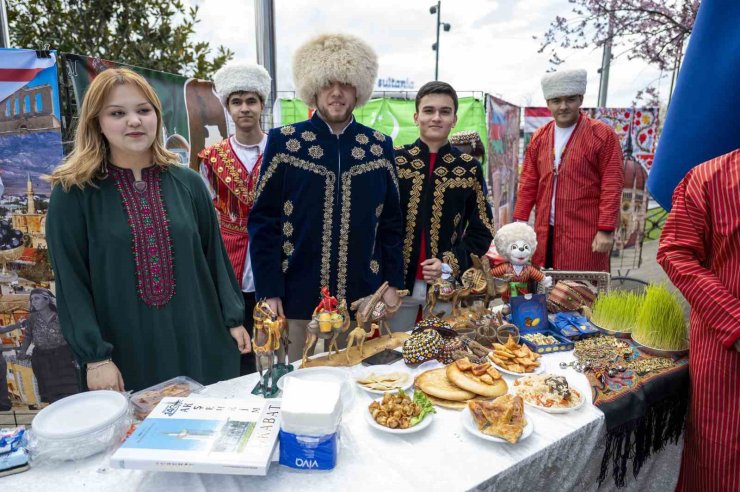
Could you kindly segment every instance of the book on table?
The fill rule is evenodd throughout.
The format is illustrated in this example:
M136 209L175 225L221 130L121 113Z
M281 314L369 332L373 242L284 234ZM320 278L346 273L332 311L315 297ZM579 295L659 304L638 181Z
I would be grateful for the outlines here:
M249 475L266 475L276 446L280 423L280 410L281 400L257 398L233 399L218 399L191 396L181 398L165 397L111 457L111 465L120 468L160 471Z

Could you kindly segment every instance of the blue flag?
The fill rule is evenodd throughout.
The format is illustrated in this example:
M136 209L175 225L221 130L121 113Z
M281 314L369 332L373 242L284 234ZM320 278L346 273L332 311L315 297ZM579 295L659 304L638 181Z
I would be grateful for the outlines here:
M654 197L665 209L670 210L673 191L679 182L691 168L713 158L724 154L740 147L740 0L703 0L701 4L671 102L648 181L648 188Z

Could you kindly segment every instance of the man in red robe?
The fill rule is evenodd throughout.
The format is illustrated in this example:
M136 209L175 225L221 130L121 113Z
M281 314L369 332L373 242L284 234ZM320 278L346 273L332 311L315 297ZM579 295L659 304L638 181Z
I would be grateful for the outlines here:
M586 87L586 70L569 70L547 75L542 80L543 93L554 120L536 131L527 149L513 219L527 222L534 207L538 247L532 259L534 265L561 270L610 271L610 252L619 212L624 178L621 148L618 137L611 127L580 112Z
M740 149L691 169L673 193L673 204L662 233L657 259L673 283L683 294L691 306L689 365L691 385L691 399L680 474L677 490L740 491Z
M215 90L236 126L234 135L202 151L199 156L202 160L200 171L210 190L217 213L225 246L236 276L241 283L245 304L245 325L251 338L253 326L253 310L256 303L254 282L249 253L249 237L247 231L247 220L253 203L267 136L262 130L260 121L271 86L271 78L264 68L256 64L232 63L221 68L214 76ZM255 372L254 353L242 354L241 375Z

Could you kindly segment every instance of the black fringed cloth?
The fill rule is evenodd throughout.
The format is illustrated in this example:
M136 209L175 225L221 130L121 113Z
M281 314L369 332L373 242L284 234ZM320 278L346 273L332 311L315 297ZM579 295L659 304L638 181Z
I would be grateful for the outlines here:
M624 486L626 474L631 461L632 472L636 478L642 466L651 455L663 449L668 442L677 443L682 433L688 407L689 385L688 356L674 360L676 365L641 375L630 369L613 377L607 376L602 380L589 370L587 374L592 390L593 404L604 413L607 431L606 448L602 459L599 483L604 481L610 469L617 488ZM633 347L629 360L636 362L655 357L639 351L633 342L629 341Z

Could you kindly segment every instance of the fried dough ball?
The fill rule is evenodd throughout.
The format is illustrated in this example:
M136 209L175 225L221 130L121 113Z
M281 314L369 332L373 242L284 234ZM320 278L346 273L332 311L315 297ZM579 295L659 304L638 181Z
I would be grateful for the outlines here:
M376 418L376 422L380 425L384 426L388 426L388 420L387 416L380 416Z
M392 428L397 428L400 424L400 420L394 417L392 417L387 419L387 427Z
M410 427L410 419L406 418L403 418L400 422L400 426L398 426L402 429L406 429Z

